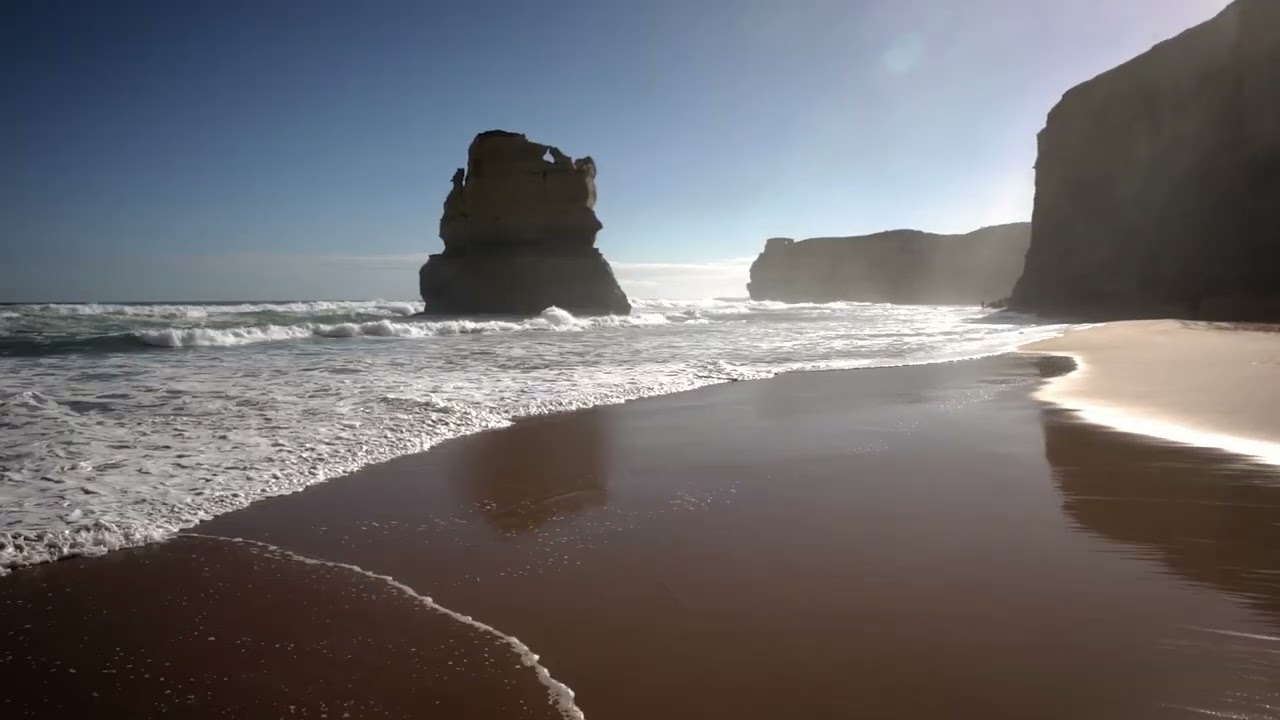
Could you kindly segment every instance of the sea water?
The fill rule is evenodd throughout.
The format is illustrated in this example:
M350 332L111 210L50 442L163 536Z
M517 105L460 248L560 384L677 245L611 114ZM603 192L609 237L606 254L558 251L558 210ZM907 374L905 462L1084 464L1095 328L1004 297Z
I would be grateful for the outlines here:
M285 493L467 433L502 426L520 416L574 409L788 372L943 362L1004 352L1064 329L1027 318L969 307L862 304L788 304L731 299L637 300L631 316L577 317L554 307L531 319L415 317L421 303L380 301L196 304L57 304L0 306L0 569L149 542L267 496Z

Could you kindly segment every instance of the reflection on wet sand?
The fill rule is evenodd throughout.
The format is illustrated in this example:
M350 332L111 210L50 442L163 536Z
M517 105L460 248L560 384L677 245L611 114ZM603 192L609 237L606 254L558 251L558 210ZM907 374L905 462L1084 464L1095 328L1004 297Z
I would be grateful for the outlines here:
M610 452L610 415L597 412L592 422L565 422L564 416L531 418L521 422L521 432L491 433L481 440L462 439L449 476L455 479L460 493L474 504L492 527L504 532L526 532L551 520L605 504Z
M1237 460L1223 453L1167 444L1070 419L1066 412L1052 408L1043 413L1046 456L1064 498L1064 512L1079 528L1108 540L1140 548L1142 557L1155 557L1180 577L1225 591L1265 614L1268 621L1280 630L1280 469Z

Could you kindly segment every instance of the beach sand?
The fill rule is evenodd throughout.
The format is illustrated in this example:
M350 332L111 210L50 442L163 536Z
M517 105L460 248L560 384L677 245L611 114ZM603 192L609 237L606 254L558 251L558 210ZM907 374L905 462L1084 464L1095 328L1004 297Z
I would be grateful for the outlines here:
M1079 369L1050 383L1041 394L1046 400L1081 411L1088 420L1191 444L1222 447L1280 464L1280 326L1159 320L1119 322L1070 331L1061 337L1026 345L1023 350L1069 355L1079 361Z
M425 606L415 597L351 567L308 564L240 538L382 575L526 643L588 718L1119 718L1280 717L1280 470L1217 451L1185 447L1093 425L1032 396L1063 364L1049 357L1015 355L940 365L790 375L517 422L219 517L170 543L23 570L0 580L0 673L9 681L0 703L3 717L156 717L186 695L179 717L555 717L547 686L501 639Z
M283 717L560 717L547 702L546 690L499 637L424 608L421 599L376 578L335 566L301 562L283 553L251 544L184 536L170 543L112 554L102 558L38 566L5 579L0 589L3 689L0 718Z

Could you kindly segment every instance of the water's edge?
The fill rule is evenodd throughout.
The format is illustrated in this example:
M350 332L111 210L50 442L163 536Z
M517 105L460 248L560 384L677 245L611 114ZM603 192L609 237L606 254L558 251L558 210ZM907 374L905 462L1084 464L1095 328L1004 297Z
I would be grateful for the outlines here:
M244 508L260 500L296 493L314 485L344 477L362 469L411 455L427 452L442 443L470 435L502 429L522 419L584 411L592 408L623 404L637 400L676 395L734 382L766 381L784 374L815 372L848 372L910 366L945 364L964 362L1015 353L1016 347L958 358L889 363L852 368L817 368L810 370L787 370L757 377L719 377L708 375L688 379L684 387L664 386L655 392L639 392L631 396L583 397L572 405L496 418L482 426L465 428L461 432L433 437L424 437L417 443L372 457L366 457L367 461L344 466L305 485L265 492L243 503L230 504L218 512L204 514L188 523L158 531L143 531L103 521L91 527L24 537L0 537L0 577L17 568L71 558L99 556L111 551L165 541L216 516Z
M418 320L413 303L377 301L212 305L74 305L13 307L0 313L0 425L0 570L149 543L265 498L289 493L395 458L428 450L442 441L511 424L516 418L570 411L792 372L929 364L1002 354L1065 329L1025 316L960 306L901 306L860 303L791 304L732 299L666 300L637 300L632 316L576 317L554 307L525 320Z
M1059 358L1069 361L1073 366L1068 372L1046 378L1033 395L1036 399L1067 411L1084 422L1179 445L1217 450L1262 464L1280 466L1280 443L1197 428L1190 422L1156 418L1142 413L1132 408L1104 405L1087 402L1072 394L1062 386L1067 378L1077 379L1094 370L1080 354L1062 350L1027 350L1019 349L1016 354Z

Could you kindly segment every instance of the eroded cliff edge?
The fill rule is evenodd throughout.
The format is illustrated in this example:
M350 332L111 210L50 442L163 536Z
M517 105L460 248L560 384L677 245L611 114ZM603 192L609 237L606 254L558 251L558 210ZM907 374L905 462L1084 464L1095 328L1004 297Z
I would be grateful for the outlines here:
M1097 319L1167 317L1224 320L1280 321L1280 3L1276 0L1238 0L1218 16L1067 92L1051 113L1040 135L1031 248L1010 304L1016 309Z
M456 170L439 225L445 251L431 256L419 272L420 290L426 313L534 315L554 305L576 314L629 314L630 305L602 254L593 246L601 224L594 212L596 167L590 156L574 160L555 147L530 141L523 134L494 130L478 134L469 147L467 167Z
M912 230L897 230L863 236L815 238L798 241L787 238L771 238L751 268L748 289L753 299L792 302L858 301L909 304L975 304L1007 297L1020 273L1030 239L1030 224L1016 223L985 228L963 235L944 235Z

